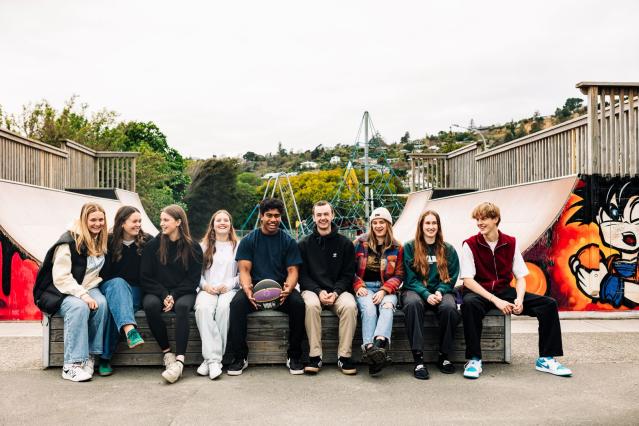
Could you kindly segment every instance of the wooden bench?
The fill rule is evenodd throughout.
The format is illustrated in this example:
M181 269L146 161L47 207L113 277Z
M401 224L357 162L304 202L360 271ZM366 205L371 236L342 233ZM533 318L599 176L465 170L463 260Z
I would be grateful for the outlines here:
M249 314L247 339L250 350L249 355L249 364L285 364L289 330L287 315L276 311L263 311ZM484 320L482 339L483 360L490 362L511 362L511 318L494 309L489 312ZM152 335L143 311L136 312L139 330L146 344L129 351L123 338L112 360L114 366L131 365L162 365L162 356L158 345ZM63 364L64 342L63 318L56 315L44 318L43 347L43 367L59 366ZM394 363L412 363L412 356L406 334L403 313L399 310L395 313L390 353ZM323 361L335 364L338 341L338 319L332 312L324 310L322 313ZM427 312L424 323L426 337L424 355L426 361L431 362L437 360L438 348L438 327L433 313ZM185 363L196 366L202 361L200 335L192 312L191 317L191 328ZM455 333L455 351L451 356L451 361L463 363L465 347L461 323ZM360 361L361 329L358 323L353 344L353 359ZM168 313L164 316L168 326L171 343L174 349L174 314ZM308 344L304 342L305 351L304 358L308 356ZM227 354L224 359L225 363L231 362Z

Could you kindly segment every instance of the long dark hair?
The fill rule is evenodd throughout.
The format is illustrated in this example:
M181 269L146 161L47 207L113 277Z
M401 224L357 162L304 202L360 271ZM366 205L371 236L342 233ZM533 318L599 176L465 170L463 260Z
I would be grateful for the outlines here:
M435 252L437 263L437 267L439 274L441 280L447 284L450 280L447 264L446 253L440 217L436 211L428 210L421 214L419 219L414 242L415 246L414 253L413 268L427 281L429 273L429 268L427 246L424 236L423 225L424 220L428 215L432 215L436 218L437 224L437 232L435 238Z
M192 256L194 256L193 247L193 241L190 233L187 216L183 208L175 204L164 207L161 212L169 215L175 220L181 220L178 230L180 236L177 242L177 251L175 261L180 260L185 270L188 270L189 261ZM161 264L166 266L169 261L168 256L169 237L162 233L160 237L159 258Z
M222 209L215 212L211 217L206 233L201 242L205 245L203 268L205 272L213 263L213 259L216 249L215 247L216 237L214 226L215 217L219 214L226 214L229 218L230 223L229 240L232 244L234 250L237 245L237 236L233 224L233 219L231 215L228 211Z
M111 239L109 243L109 251L112 253L111 258L113 263L118 262L122 258L124 235L123 225L133 213L141 213L138 209L132 206L121 206L115 214L114 222L111 233ZM141 229L140 231L134 240L137 254L141 256L143 247L147 240L146 234Z

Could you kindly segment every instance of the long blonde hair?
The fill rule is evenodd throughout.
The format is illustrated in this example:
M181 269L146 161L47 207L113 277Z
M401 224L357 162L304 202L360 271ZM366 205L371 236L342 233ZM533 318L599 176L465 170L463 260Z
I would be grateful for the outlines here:
M230 223L229 240L232 244L234 250L236 248L238 240L233 224L233 219L230 213L227 210L221 209L212 214L206 233L201 241L205 246L203 269L205 271L210 268L213 263L213 259L216 249L215 247L216 237L214 226L215 217L219 214L226 214L229 218Z
M380 255L384 253L388 249L395 245L400 245L394 238L392 226L387 220L383 219L386 224L386 229L382 246L381 252L377 253L376 248L378 244L372 225L372 220L370 223L370 227L367 238L368 250Z
M80 214L80 218L76 221L74 229L71 233L75 242L77 252L81 255L84 248L89 256L99 256L104 255L107 251L107 247L108 235L106 213L102 206L97 203L89 202L82 206ZM104 216L104 225L99 234L95 237L92 235L88 227L88 221L89 215L96 212L101 212Z
M450 281L446 256L446 248L444 241L440 217L436 211L428 210L421 214L419 219L414 242L414 256L413 265L416 271L422 276L424 280L428 280L429 270L428 255L428 251L423 229L423 222L427 216L432 215L436 218L437 224L437 232L435 236L435 241L434 246L437 263L437 269L442 282L449 283Z

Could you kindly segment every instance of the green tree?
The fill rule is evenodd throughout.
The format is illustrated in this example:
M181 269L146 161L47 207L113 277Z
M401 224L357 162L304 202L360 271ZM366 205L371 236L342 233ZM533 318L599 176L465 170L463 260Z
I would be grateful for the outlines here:
M227 209L234 217L234 227L242 225L237 222L236 213L239 209L239 200L237 188L238 164L237 159L209 159L200 163L194 173L193 179L184 198L189 214L189 220L192 234L197 238L201 238L204 234L212 213L220 209Z

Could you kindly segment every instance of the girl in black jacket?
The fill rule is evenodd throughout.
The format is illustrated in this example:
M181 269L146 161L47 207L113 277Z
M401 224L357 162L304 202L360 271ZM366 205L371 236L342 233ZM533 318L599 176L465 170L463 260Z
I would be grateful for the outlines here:
M199 245L191 239L186 213L179 205L170 205L163 209L160 216L161 233L145 246L142 257L140 284L144 292L143 305L152 333L164 354L164 364L166 368L162 375L167 382L173 383L181 377L190 328L189 323L189 313L193 308L201 275L203 254ZM167 333L166 325L162 317L162 312L174 311L176 315L175 331L176 337L176 354L172 353Z

